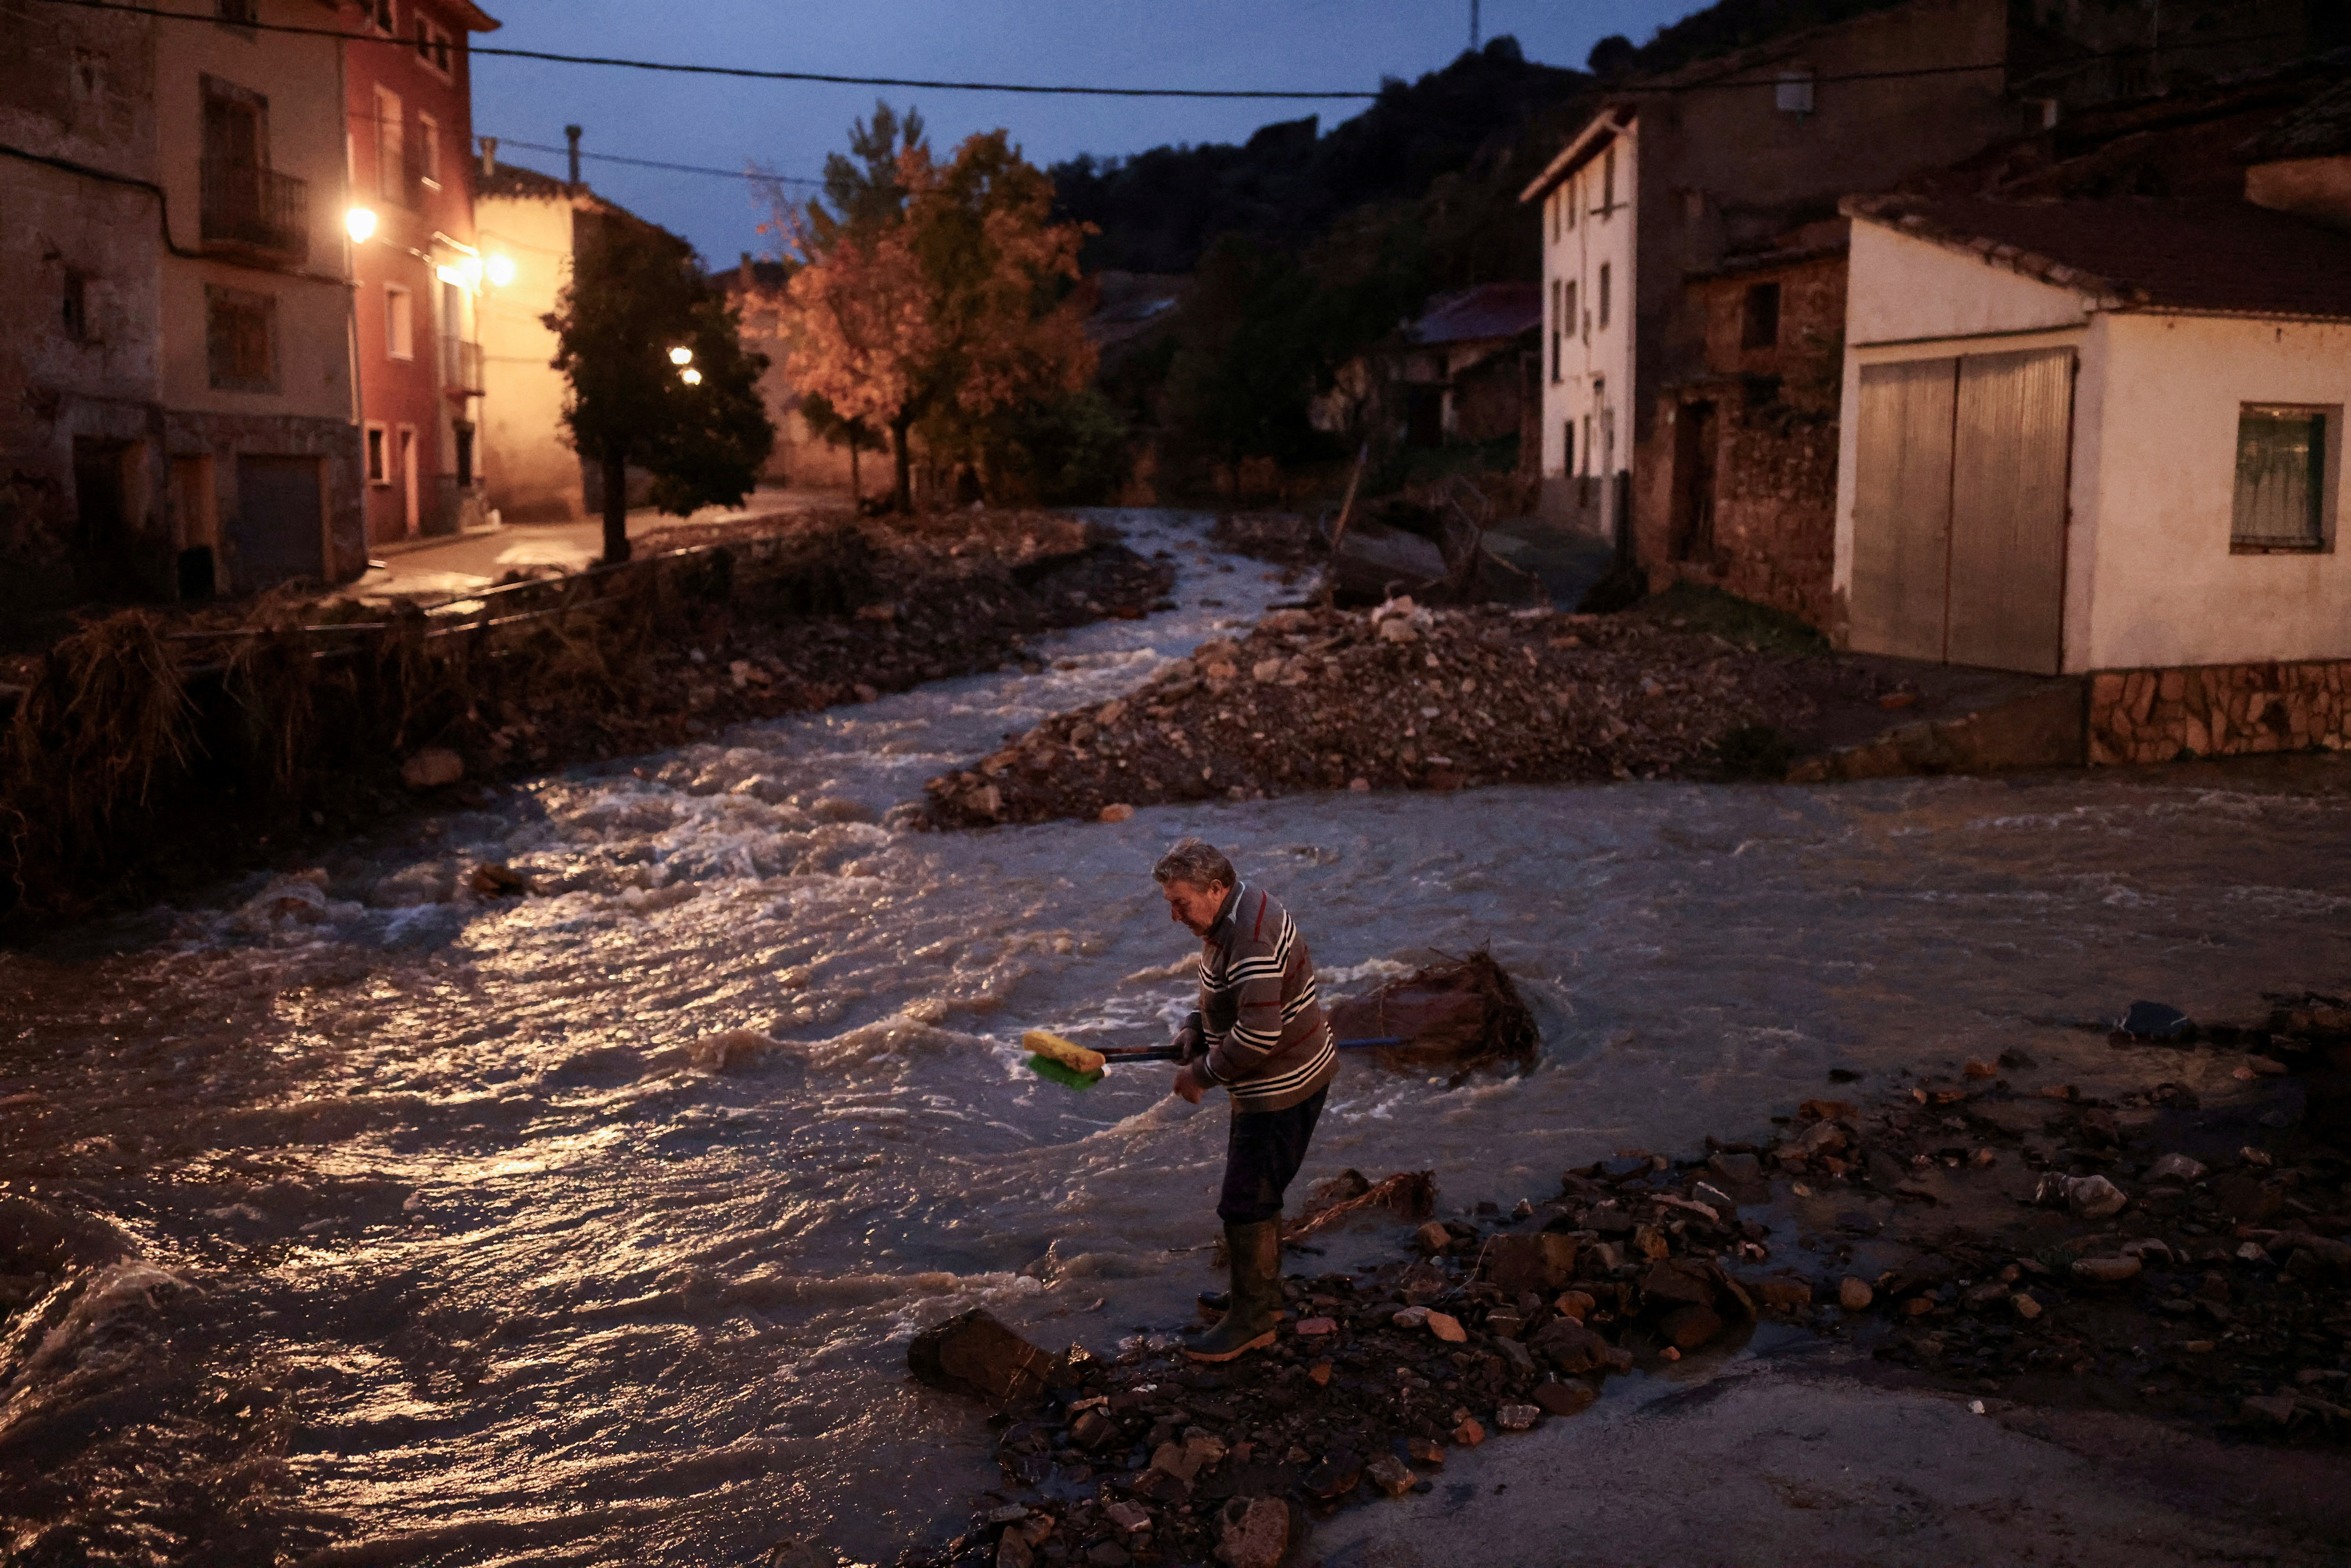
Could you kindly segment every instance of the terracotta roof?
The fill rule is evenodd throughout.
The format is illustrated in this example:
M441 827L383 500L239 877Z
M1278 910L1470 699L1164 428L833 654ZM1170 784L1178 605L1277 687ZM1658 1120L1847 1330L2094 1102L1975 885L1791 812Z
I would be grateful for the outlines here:
M1988 264L2084 295L2095 308L2169 310L2351 319L2351 234L2235 200L2134 200L2024 202L1893 195L1846 198L1845 213L1950 248L1972 253Z
M1422 345L1510 338L1538 328L1541 315L1541 286L1534 282L1487 283L1437 297L1429 308L1408 329L1409 340Z
M2241 151L2249 162L2259 162L2324 157L2351 153L2351 78L2314 98L2247 141Z
M526 167L499 161L491 173L476 177L476 197L533 197L549 199L564 199L569 189L562 179Z

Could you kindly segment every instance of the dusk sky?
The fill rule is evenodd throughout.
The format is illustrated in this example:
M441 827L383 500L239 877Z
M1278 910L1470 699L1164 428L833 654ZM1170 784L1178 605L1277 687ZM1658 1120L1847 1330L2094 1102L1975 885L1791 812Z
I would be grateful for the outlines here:
M1468 44L1469 0L1198 0L1164 5L1116 0L875 0L821 5L765 0L485 0L504 26L477 44L690 63L883 76L1089 85L1375 90L1384 75L1410 78L1447 64ZM972 131L1004 127L1040 166L1082 152L1117 156L1164 143L1239 141L1263 123L1320 112L1324 129L1361 110L1362 101L1108 99L737 80L485 57L475 61L475 131L504 139L500 160L561 173L562 155L515 148L517 141L560 148L567 122L584 126L583 150L737 170L749 159L787 174L813 177L878 96L919 109L941 152ZM715 264L772 248L746 182L588 161L582 174L600 193L687 237ZM1615 32L1644 42L1658 26L1697 8L1698 0L1482 0L1484 35L1512 34L1531 59L1580 68L1594 40Z

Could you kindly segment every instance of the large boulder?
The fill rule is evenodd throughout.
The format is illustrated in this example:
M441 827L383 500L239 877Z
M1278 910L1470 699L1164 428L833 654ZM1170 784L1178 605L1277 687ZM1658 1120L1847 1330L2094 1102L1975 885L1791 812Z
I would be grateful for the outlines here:
M1573 1281L1579 1244L1568 1235L1549 1233L1497 1236L1487 1245L1483 1260L1484 1272L1496 1288L1513 1294L1529 1291L1546 1295L1561 1290Z
M1282 1499L1268 1497L1234 1497L1224 1505L1219 1516L1220 1531L1216 1558L1229 1568L1279 1568L1290 1548L1294 1523L1290 1505Z
M926 1385L977 1398L1005 1411L1030 1406L1065 1376L1065 1358L1048 1354L1003 1324L984 1309L974 1309L916 1334L908 1345L908 1366L914 1376Z
M1527 1343L1529 1351L1550 1361L1561 1373L1573 1375L1589 1372L1608 1363L1609 1342L1573 1318L1560 1317L1542 1326Z

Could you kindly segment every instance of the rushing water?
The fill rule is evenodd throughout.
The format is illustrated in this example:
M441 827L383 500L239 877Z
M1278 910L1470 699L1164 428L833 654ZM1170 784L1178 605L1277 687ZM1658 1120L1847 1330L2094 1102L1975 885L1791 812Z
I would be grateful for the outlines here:
M2022 1044L2095 1083L2112 1056L2101 1039L2061 1026L2152 996L2212 1017L2249 1017L2262 990L2351 977L2351 791L2332 758L2013 780L1905 780L1829 788L1625 785L1156 807L1126 821L933 836L883 824L922 782L1053 711L1105 699L1281 592L1256 564L1211 556L1189 518L1120 514L1136 547L1177 554L1179 611L1040 643L1048 669L955 681L620 767L553 776L492 805L350 847L314 880L246 883L213 909L159 913L66 948L0 958L12 1009L0 1071L5 1190L113 1228L75 1244L102 1271L46 1337L22 1327L0 1364L0 1439L71 1455L91 1431L171 1406L178 1453L266 1418L286 1435L279 1516L362 1563L749 1563L781 1537L815 1535L870 1559L923 1535L996 1479L974 1412L904 1382L902 1343L914 1327L981 1302L1040 1337L1092 1344L1176 1323L1203 1276L1225 1113L1167 1097L1165 1069L1123 1071L1081 1096L1029 1075L1013 1043L1036 1024L1101 1040L1155 1043L1188 1000L1176 964L1189 948L1146 877L1156 851L1187 831L1209 836L1290 903L1333 989L1366 985L1425 953L1490 944L1538 1008L1546 1042L1537 1071L1450 1090L1353 1064L1340 1079L1306 1175L1434 1167L1447 1205L1549 1193L1560 1169L1633 1144L1665 1149L1747 1134L1844 1064L1882 1079ZM172 1541L137 1533L178 1479L125 1465L85 1515L120 1561L171 1561ZM529 873L546 896L487 901L463 889L463 873L487 859ZM742 1029L778 1043L714 1057L711 1038ZM0 1543L38 1523L0 1497Z

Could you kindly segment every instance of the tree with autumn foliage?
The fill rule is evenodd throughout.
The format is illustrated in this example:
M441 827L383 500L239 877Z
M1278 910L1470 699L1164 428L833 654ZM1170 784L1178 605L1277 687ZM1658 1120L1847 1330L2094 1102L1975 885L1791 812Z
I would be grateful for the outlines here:
M1051 184L998 131L972 135L946 163L937 162L911 112L902 121L884 106L852 131L852 158L829 159L826 193L790 220L803 262L788 285L789 375L799 391L821 398L837 415L886 434L893 458L895 508L911 510L910 437L919 429L933 454L977 452L993 415L1067 397L1086 385L1094 367L1094 350L1082 332L1084 294L1076 287L1082 225L1050 222Z

